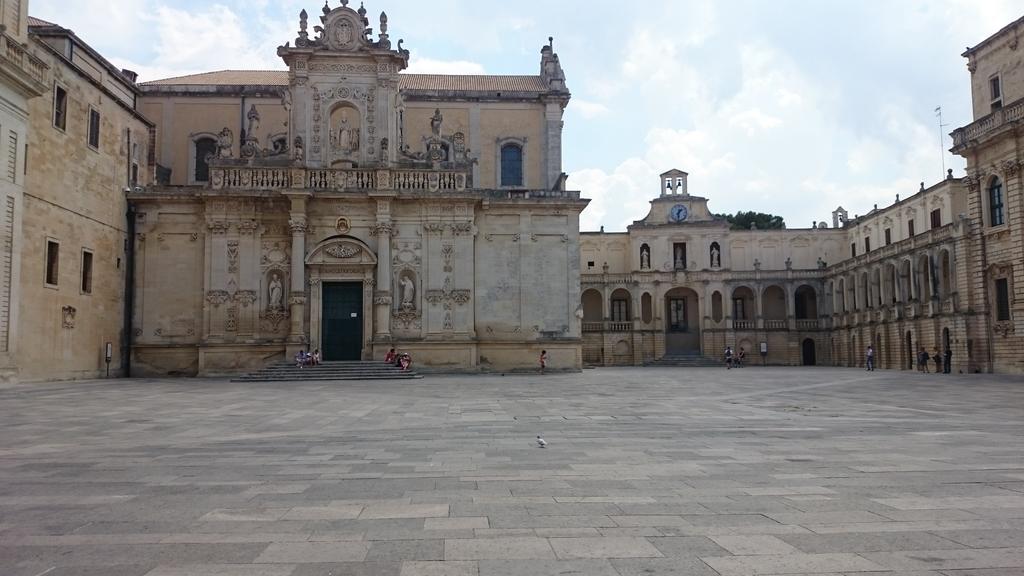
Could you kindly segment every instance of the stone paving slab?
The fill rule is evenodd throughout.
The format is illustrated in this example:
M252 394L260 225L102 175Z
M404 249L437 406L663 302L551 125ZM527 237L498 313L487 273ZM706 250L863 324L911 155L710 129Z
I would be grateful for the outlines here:
M535 575L657 576L662 575L728 576L800 574L806 576L1020 576L1024 568L1024 379L998 376L943 376L817 368L751 368L740 372L711 369L597 369L578 374L425 378L421 381L234 383L218 380L120 380L7 386L0 390L0 576L478 576ZM548 449L535 448L538 433L548 439Z

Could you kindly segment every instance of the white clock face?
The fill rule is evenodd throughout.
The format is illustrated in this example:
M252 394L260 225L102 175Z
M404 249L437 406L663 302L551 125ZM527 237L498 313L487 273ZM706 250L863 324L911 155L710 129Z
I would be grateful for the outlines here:
M686 206L681 204L677 204L671 208L670 217L673 221L677 222L681 222L687 219L688 215L688 210Z

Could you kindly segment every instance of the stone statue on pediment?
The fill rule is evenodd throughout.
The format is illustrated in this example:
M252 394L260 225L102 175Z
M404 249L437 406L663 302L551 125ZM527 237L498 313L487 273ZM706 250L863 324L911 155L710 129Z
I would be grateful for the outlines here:
M431 118L431 127L432 135L436 138L440 138L443 117L439 109L435 109L435 113Z

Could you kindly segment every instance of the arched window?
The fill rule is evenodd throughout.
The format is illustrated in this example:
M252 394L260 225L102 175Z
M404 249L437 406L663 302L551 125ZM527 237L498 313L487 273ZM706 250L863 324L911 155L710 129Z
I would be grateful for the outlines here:
M194 140L194 162L193 181L197 183L204 183L209 181L210 177L210 171L209 160L216 155L217 149L217 141L211 137L202 137Z
M501 147L500 159L501 157L501 186L523 186L523 148L517 144L506 144Z
M988 195L990 218L990 226L998 226L1004 224L1004 215L1003 188L1001 180L997 177L993 177L988 188Z

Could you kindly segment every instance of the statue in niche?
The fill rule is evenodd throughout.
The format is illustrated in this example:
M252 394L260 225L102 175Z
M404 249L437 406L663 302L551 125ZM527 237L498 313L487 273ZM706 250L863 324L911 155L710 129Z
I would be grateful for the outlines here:
M650 252L649 247L645 246L641 248L640 258L641 270L650 269Z
M712 268L719 268L721 264L720 263L720 252L719 248L717 244L712 244L710 252L711 260L711 264Z
M683 250L681 246L675 246L674 262L675 268L679 269L684 268L684 261Z
M283 286L279 274L274 273L271 278L268 289L269 293L269 310L279 310L283 309Z
M335 141L337 149L346 155L358 151L360 142L359 129L348 122L348 110L342 110L340 124Z
M401 295L401 307L404 309L415 309L415 305L414 301L415 297L415 285L410 274L403 274L400 279Z
M443 117L439 109L435 109L435 113L431 118L431 129L433 137L438 138L440 137L442 123L443 121Z

